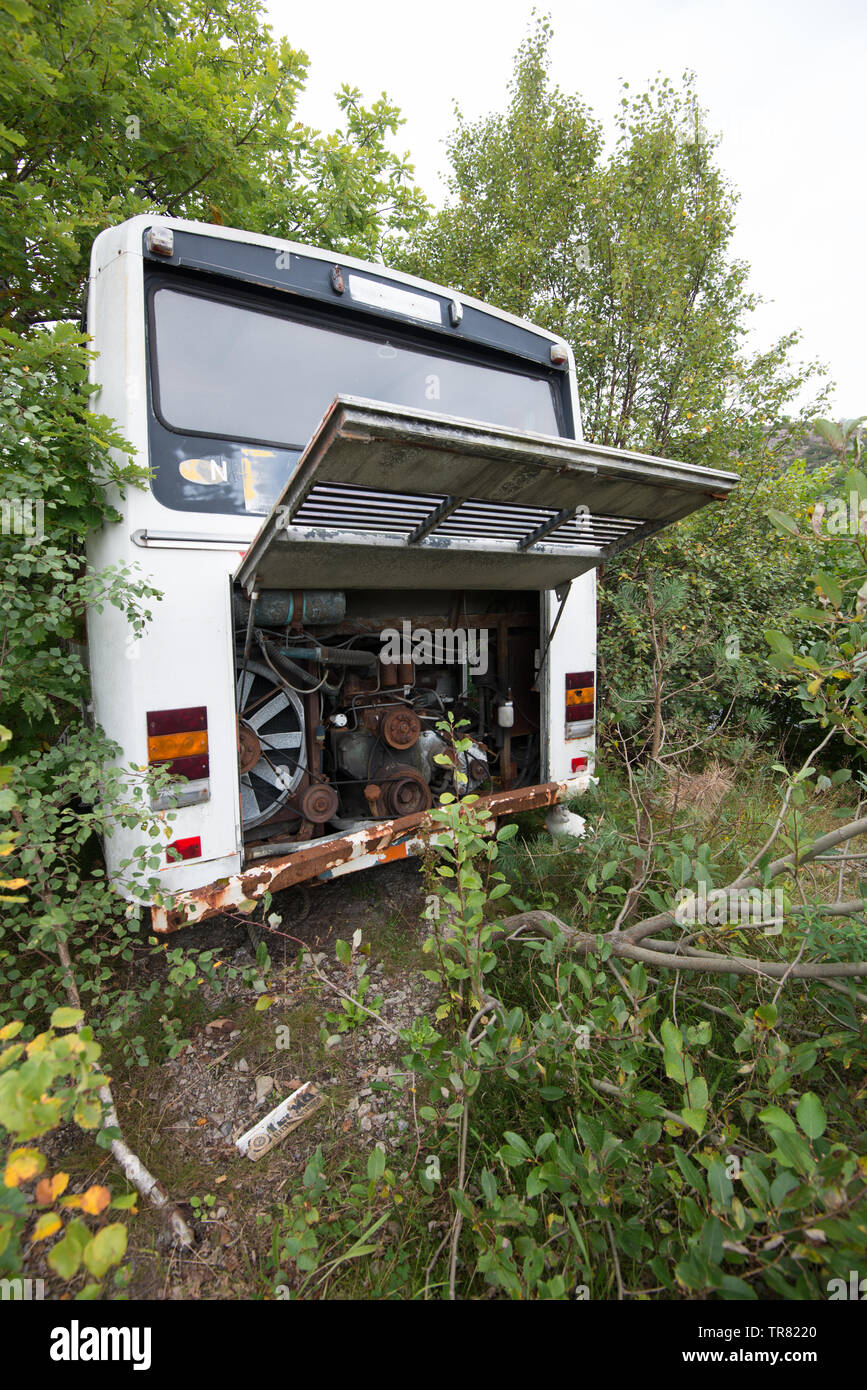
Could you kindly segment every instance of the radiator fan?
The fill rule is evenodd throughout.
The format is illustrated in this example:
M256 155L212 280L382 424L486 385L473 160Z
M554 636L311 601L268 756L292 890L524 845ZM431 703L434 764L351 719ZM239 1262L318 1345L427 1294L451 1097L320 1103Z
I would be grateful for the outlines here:
M281 808L301 783L306 765L305 723L303 705L298 695L280 685L266 665L238 658L236 662L236 690L240 771L240 792L242 827L245 831L263 824Z

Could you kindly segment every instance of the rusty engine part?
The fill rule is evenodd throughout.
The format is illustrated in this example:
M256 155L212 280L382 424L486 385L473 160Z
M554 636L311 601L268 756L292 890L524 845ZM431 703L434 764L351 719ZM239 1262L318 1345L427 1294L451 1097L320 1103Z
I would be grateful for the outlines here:
M304 819L318 825L324 825L338 814L339 800L336 790L328 783L321 782L308 785L297 799L299 808Z
M384 769L386 775L382 777L380 783L368 785L363 791L370 808L371 814L377 818L398 817L420 813L430 808L433 800L429 785L422 774L409 766L393 764L390 769Z
M238 725L239 760L241 775L248 774L260 760L262 753L261 743L255 733L246 722L239 720Z
M410 749L417 741L422 731L420 719L414 711L405 707L396 707L383 714L380 720L380 730L382 738L392 748L396 750Z

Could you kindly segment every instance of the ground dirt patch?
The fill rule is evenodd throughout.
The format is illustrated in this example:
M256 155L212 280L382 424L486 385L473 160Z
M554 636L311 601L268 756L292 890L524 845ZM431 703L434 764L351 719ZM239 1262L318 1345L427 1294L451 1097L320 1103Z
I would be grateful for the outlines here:
M196 1232L196 1247L185 1252L164 1247L159 1219L143 1204L129 1225L129 1298L256 1298L270 1292L260 1272L270 1241L272 1208L294 1190L319 1143L337 1160L381 1143L396 1162L415 1151L417 1134L410 1086L400 1060L407 1047L393 1034L433 1008L435 988L421 977L424 889L419 863L407 860L315 888L306 904L297 892L276 895L267 913L284 918L275 931L260 921L248 931L244 922L218 917L175 937L172 944L221 952L237 964L252 964L257 940L265 939L273 965L268 974L269 1008L256 1010L258 994L239 982L217 995L203 985L197 993L198 1019L178 1057L146 1068L113 1068L113 1088L126 1138L179 1204ZM324 1107L255 1164L238 1153L234 1140L305 1080L315 1082L325 1099ZM343 1033L325 1014L341 1011L341 1001L320 976L352 995L357 987L357 966L346 970L335 957L336 939L349 940L360 927L371 983L367 1000L388 1027L372 1019ZM70 1125L50 1136L51 1162L63 1165L82 1184L101 1182L123 1190L113 1159ZM33 1273L48 1279L48 1297L57 1297L44 1259L49 1241L36 1253Z

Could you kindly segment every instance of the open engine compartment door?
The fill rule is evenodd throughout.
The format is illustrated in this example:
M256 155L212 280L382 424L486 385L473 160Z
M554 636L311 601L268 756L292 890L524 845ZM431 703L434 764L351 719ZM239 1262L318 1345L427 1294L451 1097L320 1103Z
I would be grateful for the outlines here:
M722 499L739 480L736 474L566 439L519 432L367 400L337 396L304 452L297 468L242 561L235 578L248 589L255 579L257 589L322 587L351 588L553 589L713 499Z

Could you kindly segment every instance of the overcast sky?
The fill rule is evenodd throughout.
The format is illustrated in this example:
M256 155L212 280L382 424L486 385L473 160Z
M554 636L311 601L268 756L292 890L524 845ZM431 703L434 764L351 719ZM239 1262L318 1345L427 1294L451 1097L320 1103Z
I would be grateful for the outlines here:
M553 18L552 77L562 89L580 94L609 131L619 98L621 77L639 88L658 71L674 79L693 68L708 128L724 137L717 158L741 196L734 252L752 265L752 288L770 301L754 317L756 347L795 327L803 331L802 356L824 360L836 385L833 414L848 417L867 412L867 283L864 266L867 199L864 84L867 71L867 6L860 0L550 0L538 6ZM420 184L434 203L444 202L447 164L443 140L452 127L455 101L469 119L504 108L515 51L528 30L533 0L328 0L318 5L287 0L265 0L275 31L308 54L312 65L299 116L319 128L334 129L340 117L331 93L344 81L360 87L368 100L386 91L407 118L395 146L411 151Z

